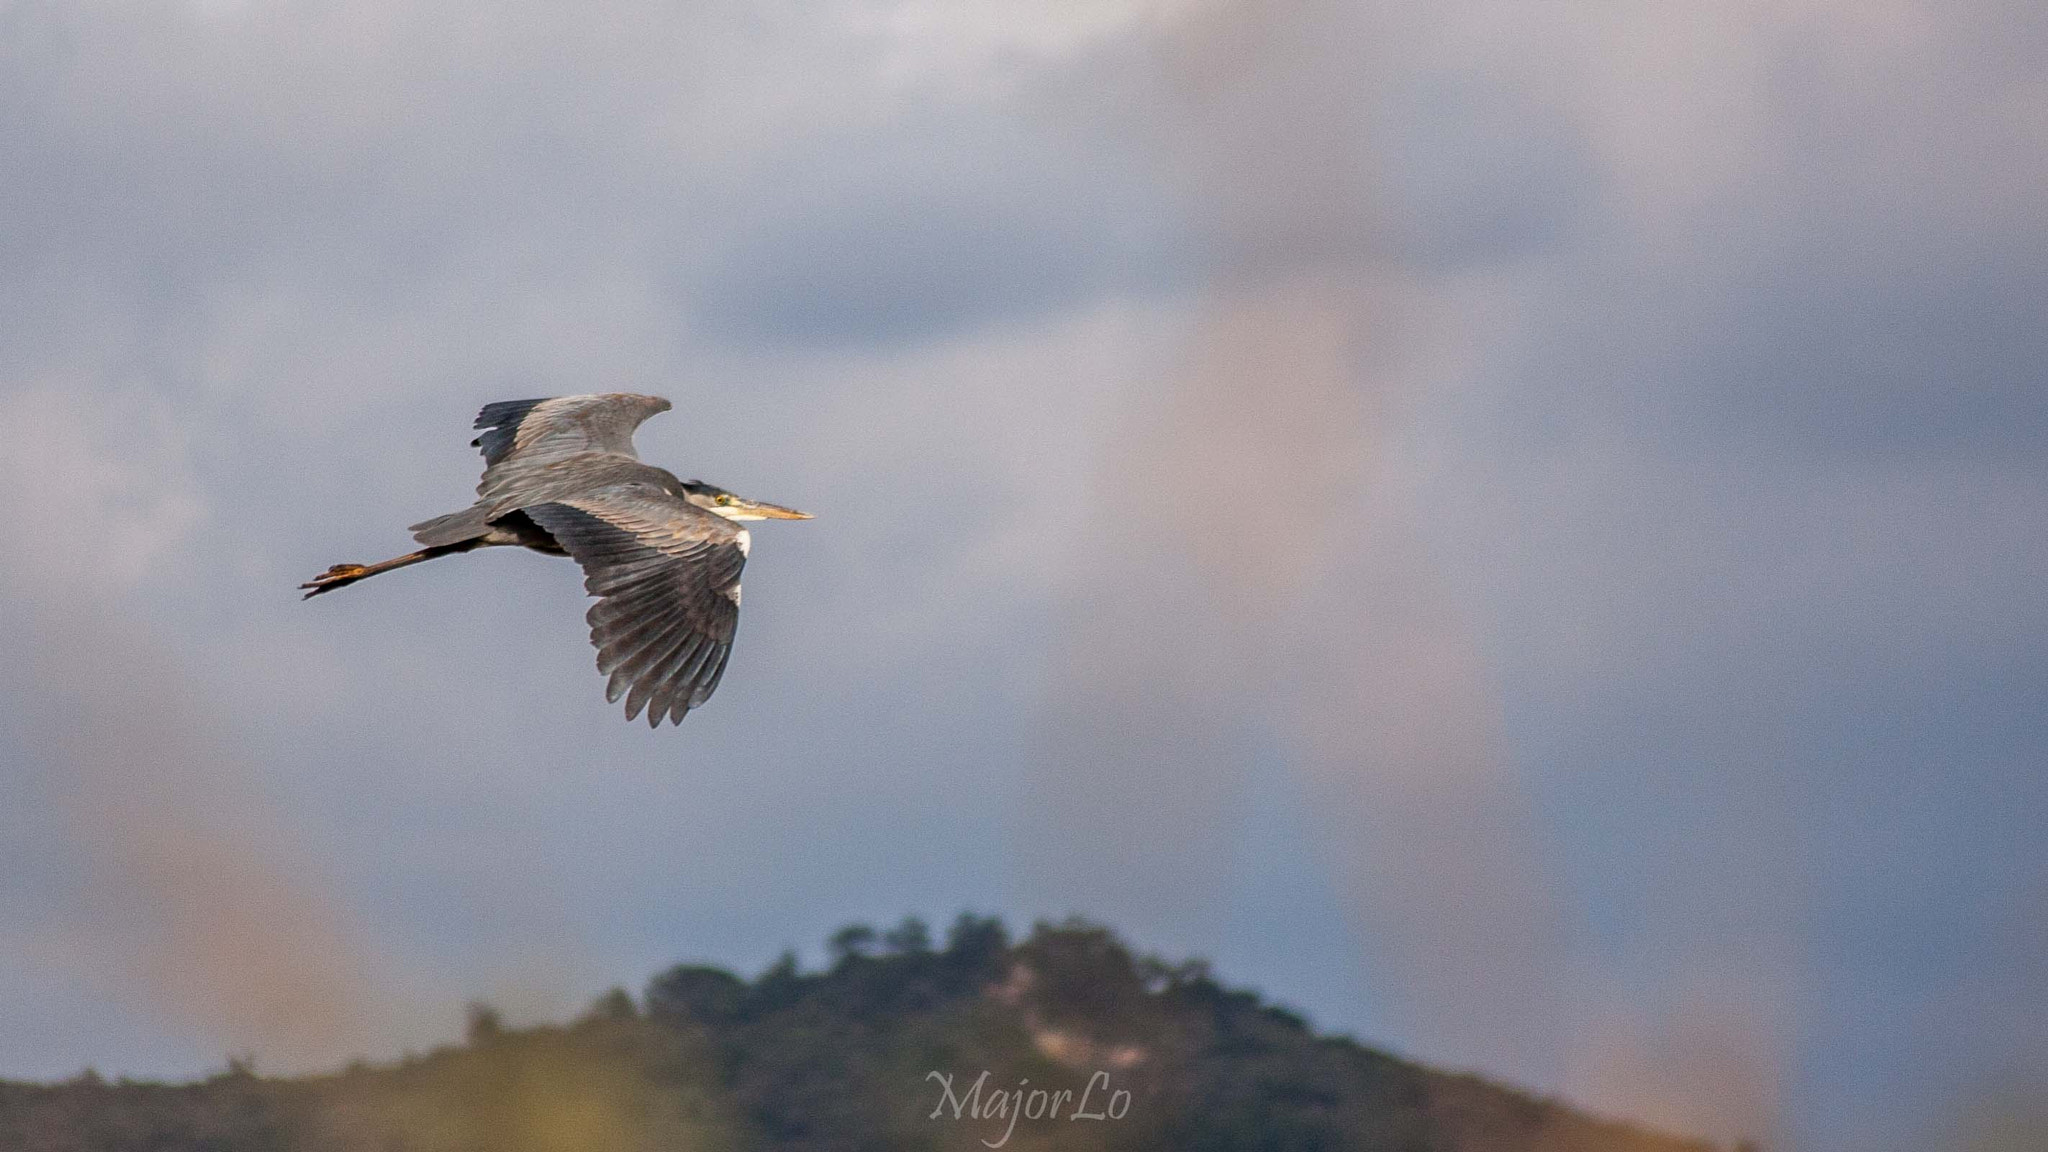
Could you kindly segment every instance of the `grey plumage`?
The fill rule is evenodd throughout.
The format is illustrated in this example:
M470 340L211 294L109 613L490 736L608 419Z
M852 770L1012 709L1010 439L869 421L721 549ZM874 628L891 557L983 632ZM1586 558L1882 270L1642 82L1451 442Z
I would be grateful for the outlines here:
M692 515L680 522L662 493L643 491L630 482L598 491L583 499L534 505L524 510L585 569L587 591L600 599L587 613L600 672L608 674L607 699L615 702L625 693L629 719L646 707L650 725L670 711L676 721L709 698L723 672L736 629L739 608L735 595L746 556L736 542L736 526L684 504Z
M605 394L490 403L474 422L486 465L473 506L411 526L423 550L375 565L337 565L304 586L308 598L393 568L479 547L513 545L572 558L585 570L585 587L599 601L586 613L610 702L624 697L629 720L645 712L650 726L680 719L710 698L724 672L737 628L741 573L751 541L740 520L809 518L802 512L739 498L712 485L689 481L638 460L631 434L647 418L672 407L663 397Z

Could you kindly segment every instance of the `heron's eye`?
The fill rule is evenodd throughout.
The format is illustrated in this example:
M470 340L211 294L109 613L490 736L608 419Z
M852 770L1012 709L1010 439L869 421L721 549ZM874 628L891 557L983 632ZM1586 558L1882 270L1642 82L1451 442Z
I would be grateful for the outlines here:
M716 497L716 503L720 505L730 505L733 501L731 494L721 494Z

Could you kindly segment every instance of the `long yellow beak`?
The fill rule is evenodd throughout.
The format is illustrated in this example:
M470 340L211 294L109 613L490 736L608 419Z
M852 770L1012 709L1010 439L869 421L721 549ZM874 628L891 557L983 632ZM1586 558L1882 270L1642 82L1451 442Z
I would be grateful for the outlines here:
M799 520L814 518L811 514L780 506L757 502L751 502L750 510L766 518L781 519L794 519Z

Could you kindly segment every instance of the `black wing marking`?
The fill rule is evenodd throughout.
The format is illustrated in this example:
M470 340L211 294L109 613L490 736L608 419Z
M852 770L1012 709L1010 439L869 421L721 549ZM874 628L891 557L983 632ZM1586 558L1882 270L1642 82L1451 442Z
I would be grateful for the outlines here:
M737 629L740 574L746 558L743 529L660 491L635 485L615 487L570 500L528 506L523 511L551 534L585 571L587 592L600 598L587 614L599 670L608 676L607 700L615 702L624 694L629 721L645 709L650 726L658 726L665 715L674 723L710 698L723 674Z
M472 443L472 447L480 447L487 466L501 462L512 450L514 436L520 423L536 406L545 402L545 398L528 400L494 402L482 407L472 427L483 431Z

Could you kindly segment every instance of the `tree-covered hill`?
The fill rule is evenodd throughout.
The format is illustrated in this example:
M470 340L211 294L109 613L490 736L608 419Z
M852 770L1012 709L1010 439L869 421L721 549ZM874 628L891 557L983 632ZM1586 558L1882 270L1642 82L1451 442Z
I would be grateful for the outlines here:
M570 1025L507 1030L487 1008L473 1008L468 1044L397 1062L306 1078L263 1078L243 1064L198 1084L107 1083L89 1074L60 1085L0 1084L0 1148L29 1152L481 1152L938 1149L1265 1150L1368 1149L1407 1152L1708 1152L1709 1146L1612 1123L1470 1076L1442 1073L1312 1029L1298 1016L1217 982L1200 963L1173 965L1135 956L1108 930L1079 922L1040 927L1014 945L999 922L964 914L939 948L915 919L883 934L855 925L835 935L830 970L802 973L790 956L749 982L715 967L679 966L654 978L639 1001L618 990Z

